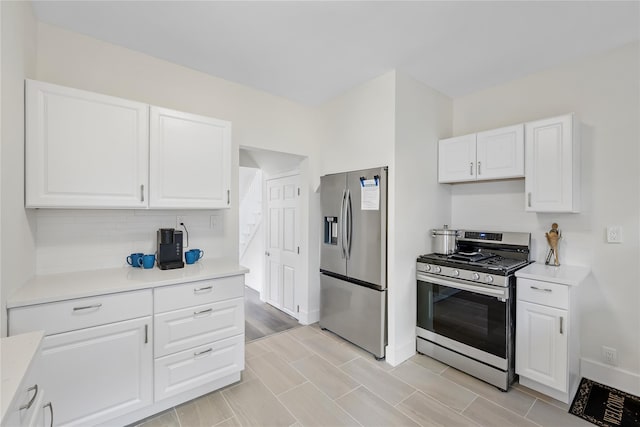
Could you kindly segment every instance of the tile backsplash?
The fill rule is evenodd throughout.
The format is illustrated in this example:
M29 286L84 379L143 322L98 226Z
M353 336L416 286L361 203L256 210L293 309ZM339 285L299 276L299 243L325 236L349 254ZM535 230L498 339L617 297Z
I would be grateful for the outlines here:
M132 252L154 253L156 249L156 231L160 228L175 228L177 214L185 217L184 221L189 233L189 248L199 248L205 251L205 258L237 257L237 233L232 232L237 221L230 221L230 210L194 211L153 211L131 210L62 210L40 209L36 215L36 274L46 274L119 267L126 267L126 257ZM187 244L185 232L185 248Z

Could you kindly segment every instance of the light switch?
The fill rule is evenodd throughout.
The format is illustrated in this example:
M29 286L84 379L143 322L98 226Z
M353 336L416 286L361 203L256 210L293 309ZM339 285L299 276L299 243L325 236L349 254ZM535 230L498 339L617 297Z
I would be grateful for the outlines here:
M606 235L607 243L622 243L622 227L620 226L608 226L606 229Z

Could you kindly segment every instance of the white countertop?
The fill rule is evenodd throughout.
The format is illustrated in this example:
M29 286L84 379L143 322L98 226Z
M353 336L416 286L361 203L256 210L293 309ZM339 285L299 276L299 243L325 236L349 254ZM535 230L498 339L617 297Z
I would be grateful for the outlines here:
M44 335L42 331L37 331L0 339L0 353L1 363L0 367L1 385L0 394L2 397L0 400L0 424L4 425L4 419L12 405L17 395L25 376L29 370L36 354L39 350Z
M247 268L240 265L235 261L223 259L205 259L180 269L162 270L156 267L149 269L128 267L56 274L35 276L18 289L7 301L7 308L12 308L84 297L137 290L201 280L211 279L242 274L249 272Z
M533 263L515 272L515 277L524 278L541 281L550 282L572 286L578 286L590 273L590 267L563 265L558 266L546 265L542 263Z

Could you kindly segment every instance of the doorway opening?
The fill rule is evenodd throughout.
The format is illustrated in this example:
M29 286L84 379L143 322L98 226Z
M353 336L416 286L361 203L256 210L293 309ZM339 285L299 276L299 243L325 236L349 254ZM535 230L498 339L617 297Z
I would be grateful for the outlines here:
M301 266L307 266L301 259L300 246L302 245L300 213L300 171L304 157L292 154L245 147L241 147L239 153L239 182L238 239L239 262L251 271L245 275L245 309L247 341L290 328L298 324L301 299L307 290L301 290L306 274Z

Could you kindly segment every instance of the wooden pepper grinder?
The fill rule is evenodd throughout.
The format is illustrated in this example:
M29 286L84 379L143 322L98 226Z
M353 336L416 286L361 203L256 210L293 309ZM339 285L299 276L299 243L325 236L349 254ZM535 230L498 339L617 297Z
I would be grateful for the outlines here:
M545 233L546 238L549 245L550 249L545 262L546 266L550 264L551 258L553 255L554 259L554 265L559 266L560 264L558 258L558 242L561 237L561 233L558 229L558 224L553 222L551 230L547 233Z

